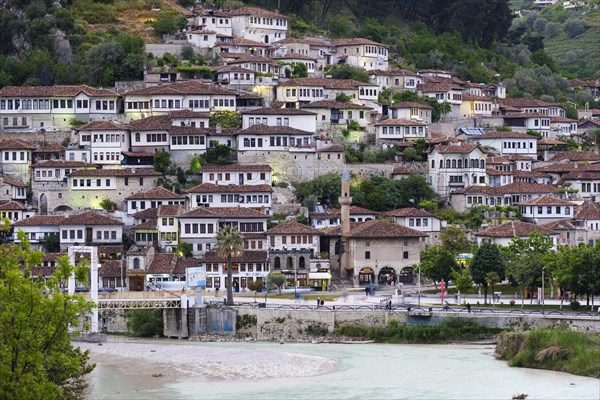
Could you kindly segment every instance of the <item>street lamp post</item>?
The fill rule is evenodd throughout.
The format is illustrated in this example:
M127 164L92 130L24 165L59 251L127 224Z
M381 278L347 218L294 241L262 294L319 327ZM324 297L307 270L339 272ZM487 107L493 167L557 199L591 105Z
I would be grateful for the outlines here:
M542 289L541 293L542 311L544 315L544 305L545 301L544 300L545 296L544 289L545 291L544 277L545 267L543 267L542 270Z
M419 264L418 271L418 307L420 308L421 287L421 268Z

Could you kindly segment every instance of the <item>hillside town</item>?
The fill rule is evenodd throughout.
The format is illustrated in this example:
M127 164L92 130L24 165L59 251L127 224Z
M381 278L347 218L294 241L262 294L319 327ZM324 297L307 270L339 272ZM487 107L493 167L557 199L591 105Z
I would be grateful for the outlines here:
M116 88L81 86L4 86L0 90L0 216L11 222L4 241L28 240L34 249L44 250L43 266L35 271L39 277L52 275L59 257L82 246L97 248L99 268L98 286L103 290L146 291L168 282L185 281L187 267L205 267L207 291L214 293L231 285L235 292L251 292L266 286L270 272L285 276L284 286L325 291L334 288L415 283L422 252L441 243L441 234L450 227L464 230L470 243L479 244L486 240L507 247L515 237L526 238L534 232L551 238L553 247L597 244L600 239L600 109L579 108L576 118L568 118L564 106L534 98L508 98L502 81L488 84L460 80L453 71L427 69L411 71L390 66L388 46L365 38L291 37L287 16L251 6L229 11L197 6L188 17L184 33L167 37L164 44L146 44L146 52L158 58L192 48L194 53L215 61L210 69L146 67L143 81L117 82ZM354 186L375 177L398 181L416 177L435 193L435 198L410 198L408 206L392 200L390 209L353 200ZM234 256L231 283L227 280L227 258L217 251L217 234L228 226L237 229L243 237L243 250ZM315 202L297 197L296 185L334 174L341 179L336 193L314 193ZM345 66L367 73L370 82L328 76L330 66ZM600 101L600 77L570 80L571 89L586 91ZM446 219L440 209L465 214L480 212L483 221L469 226ZM385 160L353 159L368 152L386 154ZM394 101L397 92L409 100Z

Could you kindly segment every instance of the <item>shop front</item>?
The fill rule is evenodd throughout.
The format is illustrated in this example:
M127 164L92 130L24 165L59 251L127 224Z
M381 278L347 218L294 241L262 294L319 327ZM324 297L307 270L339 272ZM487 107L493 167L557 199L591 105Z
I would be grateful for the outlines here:
M317 270L319 271L309 273L308 276L310 287L316 290L327 291L328 288L331 282L331 275L328 270Z

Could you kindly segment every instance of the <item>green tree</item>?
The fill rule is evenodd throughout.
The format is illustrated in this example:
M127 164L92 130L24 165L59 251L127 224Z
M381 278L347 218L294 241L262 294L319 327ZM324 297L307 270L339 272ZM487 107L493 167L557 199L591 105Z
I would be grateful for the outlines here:
M44 245L45 251L49 253L60 252L60 240L59 235L55 233L51 233L51 234L46 235L44 239Z
M269 282L278 289L278 293L281 294L281 289L286 280L285 276L279 272L271 271L268 276L268 282Z
M137 310L127 310L127 324L128 330L136 336L147 337L162 336L163 332L163 313L161 309L145 310L147 309L141 309Z
M106 199L101 200L100 204L99 204L101 208L107 211L112 211L116 208L117 204L109 199L108 198L104 198Z
M336 101L346 103L350 102L352 98L348 95L343 92L340 92L336 97Z
M172 14L167 12L160 12L157 17L156 21L155 21L153 26L155 32L159 35L170 34L174 34L178 32L182 28L182 24L181 17Z
M326 73L334 79L351 79L366 83L370 83L370 78L368 73L364 69L351 66L347 64L339 64L331 67Z
M231 111L228 110L224 111L218 111L212 114L209 120L209 126L213 128L217 127L218 124L223 128L233 128L235 129L240 128L242 123L240 113L236 111Z
M470 265L470 269L473 280L477 284L483 286L484 290L484 303L487 303L488 284L489 286L488 274L494 273L499 280L503 279L505 274L504 269L504 264L499 247L487 240L484 240L475 253Z
M293 67L292 79L293 78L304 78L308 77L308 71L307 67L305 63L296 63Z
M184 242L180 241L176 247L175 251L178 256L188 258L192 257L192 251L193 249L191 244Z
M87 386L85 376L95 367L88 363L89 353L81 351L71 343L69 327L77 326L81 317L91 310L92 304L79 295L71 296L62 293L60 289L60 281L68 278L74 271L74 267L69 264L67 255L59 258L55 276L47 280L32 278L32 269L42 264L43 253L32 249L25 233L18 231L19 244L2 244L0 248L0 399L73 399L84 398Z
M512 282L519 287L522 300L522 308L524 305L524 297L526 289L532 289L532 285L541 280L542 269L546 266L553 245L552 239L548 236L544 236L537 233L532 233L525 239L518 237L514 237L504 253L507 263L507 274Z
M455 285L459 295L467 292L473 285L473 280L471 276L470 269L468 268L462 268L462 271L454 271L452 276L454 280Z
M155 152L153 159L154 165L154 170L158 172L165 173L167 172L171 165L171 157L170 153L164 150L159 150Z
M227 260L227 279L228 283L227 288L227 304L233 305L233 280L232 261L234 257L238 257L242 254L243 248L243 239L241 233L236 229L230 226L226 226L219 231L216 236L217 242L217 248L216 252L219 258Z
M449 226L443 230L440 234L440 238L443 247L447 249L455 256L462 252L469 250L470 246L469 242L467 238L465 230L457 227Z
M571 280L571 288L576 294L585 295L587 300L587 306L590 307L590 298L600 292L600 242L597 242L595 246L585 245L579 247L579 256L576 263L573 266Z
M431 246L428 250L420 252L422 253L420 255L422 274L432 280L437 290L437 283L442 281L446 283L446 287L453 274L457 267L454 257L448 250L440 246Z
M210 163L224 164L231 163L236 155L235 150L228 146L223 144L219 144L216 140L211 142L211 147L208 148L205 157L206 161Z

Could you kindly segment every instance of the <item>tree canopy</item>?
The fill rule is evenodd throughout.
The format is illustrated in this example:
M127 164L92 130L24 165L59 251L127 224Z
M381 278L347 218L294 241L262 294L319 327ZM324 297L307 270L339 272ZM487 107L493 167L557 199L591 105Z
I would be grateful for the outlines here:
M91 310L92 304L79 295L71 296L62 293L60 289L60 281L67 278L76 269L68 262L68 255L59 258L55 276L47 280L32 278L33 268L41 265L43 253L32 249L24 233L20 230L17 234L21 242L17 245L13 244L4 244L0 246L0 399L77 399L83 397L87 385L84 378L94 367L88 363L89 354L71 345L69 327L78 325L80 317Z
M242 253L244 245L243 242L243 238L240 232L232 226L226 226L218 232L216 237L217 241L217 254L219 258L227 260L227 304L233 305L233 284L232 259L238 256Z
M490 282L494 283L503 279L505 274L504 267L504 262L501 256L500 248L495 244L491 243L490 241L484 240L475 253L470 265L470 269L473 280L476 284L482 285L484 289L484 302L487 303L487 295Z

